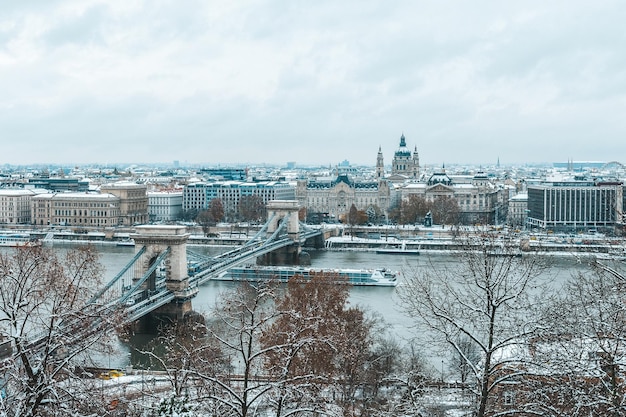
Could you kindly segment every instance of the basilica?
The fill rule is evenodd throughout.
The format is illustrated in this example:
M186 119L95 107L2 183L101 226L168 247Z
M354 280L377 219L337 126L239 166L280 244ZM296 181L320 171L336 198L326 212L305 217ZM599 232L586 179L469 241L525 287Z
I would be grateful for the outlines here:
M366 212L370 218L379 222L388 219L389 211L403 200L408 200L412 194L431 202L439 198L449 198L454 200L458 207L460 222L464 224L497 224L505 221L508 193L502 186L498 185L482 172L472 176L449 176L443 167L427 175L421 168L417 146L411 151L407 146L406 136L401 134L399 145L393 156L390 172L386 171L381 146L378 151L374 179L362 179L352 178L345 173L338 172L336 176L302 180L297 181L296 197L300 205L307 208L307 214L319 220L340 220L350 209L353 203L358 210Z

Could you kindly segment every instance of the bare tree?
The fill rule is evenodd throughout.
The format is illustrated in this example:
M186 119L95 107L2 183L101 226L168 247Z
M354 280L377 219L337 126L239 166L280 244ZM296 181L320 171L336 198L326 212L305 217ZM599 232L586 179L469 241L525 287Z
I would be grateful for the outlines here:
M254 194L252 195L247 195L241 196L238 205L239 215L242 221L251 221L256 222L261 220L265 218L266 214L266 206L261 196Z
M196 216L195 221L202 226L203 231L205 235L209 234L211 226L215 226L218 222L222 221L224 217L224 209L223 205L222 200L218 198L213 198L209 203L208 209L200 211Z
M472 368L479 365L481 357L478 348L474 342L464 334L460 334L456 343L452 344L452 349L450 361L450 369L452 373L459 377L461 384L465 386L472 374Z
M542 337L536 339L532 349L538 362L543 364L542 374L527 382L526 393L534 399L537 406L545 415L587 416L591 415L616 416L626 416L626 326L626 308L623 297L626 279L620 265L592 262L590 271L580 272L573 276L564 287L557 301L550 304L546 310L548 325Z
M407 283L399 289L400 302L405 311L418 320L416 324L442 346L450 345L471 369L476 397L474 416L483 417L488 411L489 401L498 386L521 372L520 358L512 354L516 347L527 342L540 329L535 314L537 307L533 296L539 283L538 276L544 267L536 256L518 257L505 254L491 256L494 242L468 238L464 241L468 249L460 254L457 263L452 267L431 265L413 274L407 274ZM459 341L470 339L480 354L480 360L477 364L474 357L467 357L467 349ZM502 373L505 368L514 371Z
M401 204L401 223L406 224L414 224L421 220L432 208L432 203L429 202L423 197L415 195L410 195L407 200L403 200Z
M456 199L448 196L437 196L432 202L430 211L432 212L434 222L437 224L451 224L453 225L458 223L460 218L460 208Z
M222 200L218 198L213 198L209 203L209 208L208 208L211 218L212 222L215 224L223 220L225 212L224 213L224 208Z
M209 210L203 210L198 213L198 214L195 219L195 220L202 228L204 235L207 236L210 232L210 230L211 226L215 224L213 220L212 216Z
M0 252L0 331L3 339L11 343L12 353L4 362L4 379L2 408L5 415L28 416L43 415L54 410L55 415L78 415L81 411L102 407L97 396L89 395L80 379L80 371L89 360L89 349L107 341L108 333L101 329L112 328L117 322L115 311L99 306L86 304L94 289L99 287L102 269L98 261L98 255L92 246L69 250L63 258L50 249L42 247L20 247L11 252Z
M209 327L210 335L215 338L223 356L228 358L227 363L232 365L232 375L213 375L209 373L201 373L197 376L215 385L215 390L206 398L213 403L215 408L224 410L221 415L233 415L244 417L250 416L273 385L262 375L264 358L268 350L262 347L259 340L264 330L276 317L274 305L275 283L261 283L257 285L247 282L243 282L231 292L224 294L221 302L216 308L212 323Z
M277 417L298 411L319 409L324 396L331 392L339 395L339 401L344 410L353 412L356 404L356 390L367 382L366 369L368 361L372 359L372 321L366 318L363 310L357 307L347 307L350 286L346 284L337 284L338 276L330 274L314 274L308 281L296 276L288 283L287 290L278 300L279 316L263 335L262 342L267 353L266 368L277 384L278 389L274 393ZM287 403L291 404L288 411L283 406Z
M333 385L333 378L337 373L335 360L338 348L337 334L340 321L349 293L349 285L331 284L339 277L322 274L317 274L307 281L298 276L291 279L284 294L279 298L277 309L280 314L272 325L264 332L262 340L264 348L269 352L264 365L271 376L279 382L278 389L275 393L276 416L281 417L285 411L284 406L286 402L296 402L298 409L314 408L315 403L320 402L320 395L329 385Z

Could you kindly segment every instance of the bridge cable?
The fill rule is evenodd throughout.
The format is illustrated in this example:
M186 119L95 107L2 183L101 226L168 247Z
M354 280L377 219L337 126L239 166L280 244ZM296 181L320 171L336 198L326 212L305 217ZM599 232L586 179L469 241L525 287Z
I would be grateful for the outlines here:
M169 246L168 246L165 251L161 252L161 253L139 281L136 282L129 290L126 294L121 296L118 302L123 303L129 299L133 295L135 295L135 291L146 281L170 252L171 250Z
M144 245L128 263L108 284L99 291L89 300L87 304L93 304L120 279L141 256L146 251L146 247Z

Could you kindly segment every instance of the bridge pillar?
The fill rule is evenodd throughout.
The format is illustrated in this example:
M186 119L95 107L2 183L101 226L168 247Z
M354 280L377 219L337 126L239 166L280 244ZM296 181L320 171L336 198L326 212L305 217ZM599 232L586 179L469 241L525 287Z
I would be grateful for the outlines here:
M140 280L160 255L169 248L170 250L161 267L156 270L145 283L147 295L156 290L157 275L165 274L167 289L173 292L176 297L173 301L159 308L152 313L153 316L165 316L174 320L179 320L192 311L191 300L197 293L197 289L189 289L189 283L186 248L186 243L189 236L184 226L168 225L144 225L136 227L136 233L130 236L135 242L136 253L143 247L147 247L144 253L139 259L134 274L136 280Z
M267 217L270 219L267 230L267 235L271 236L284 222L288 222L285 226L288 237L294 241L294 244L263 255L257 259L257 263L268 265L297 265L301 263L300 228L298 214L300 208L297 201L293 200L275 200L267 202Z

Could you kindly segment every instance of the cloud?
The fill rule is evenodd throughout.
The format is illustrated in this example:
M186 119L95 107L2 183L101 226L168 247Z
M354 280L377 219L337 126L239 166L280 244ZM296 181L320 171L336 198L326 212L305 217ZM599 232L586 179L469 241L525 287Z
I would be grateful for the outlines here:
M246 2L147 0L58 0L11 2L0 16L0 127L5 141L12 143L0 162L36 162L161 161L277 163L288 161L326 164L343 160L373 165L380 144L389 162L403 131L412 147L417 145L423 163L483 163L500 159L514 162L577 159L615 159L616 151L623 151L624 124L619 110L624 106L626 81L623 24L626 12L618 1L503 2L411 1L387 2L368 0L358 2L253 0Z

